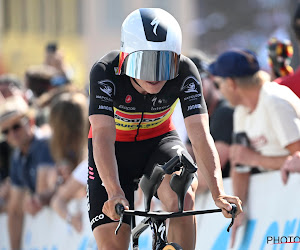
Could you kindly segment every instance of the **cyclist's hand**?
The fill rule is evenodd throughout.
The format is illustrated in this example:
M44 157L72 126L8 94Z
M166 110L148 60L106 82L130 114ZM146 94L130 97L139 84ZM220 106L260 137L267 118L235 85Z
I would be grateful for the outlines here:
M245 212L244 212L240 214L236 219L231 229L231 248L233 248L235 243L237 229L242 225L245 223L246 219L246 217L247 217Z
M119 203L124 204L122 205L126 208L124 209L127 210L129 209L129 203L125 197L125 195L124 194L120 194L115 196L114 196L107 200L104 204L102 209L103 213L111 219L115 221L118 221L120 218L120 216L116 213L115 208L116 204Z
M229 212L232 208L230 204L235 204L237 207L237 211L236 215L241 214L239 213L243 212L241 204L242 204L242 202L238 197L234 196L224 195L220 195L215 201L216 206L222 209L222 211L223 215L227 218L232 218L232 216Z

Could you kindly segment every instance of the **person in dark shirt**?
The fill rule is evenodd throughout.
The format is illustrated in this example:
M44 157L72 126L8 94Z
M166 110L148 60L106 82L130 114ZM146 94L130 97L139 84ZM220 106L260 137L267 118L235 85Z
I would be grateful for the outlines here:
M22 231L24 210L34 215L42 208L43 202L42 196L45 186L45 179L48 173L53 170L54 164L50 152L47 139L39 138L35 131L34 121L30 115L28 105L20 95L7 97L5 101L0 103L0 123L1 131L7 142L13 149L11 157L11 164L9 174L11 182L10 194L8 204L8 228L10 237L11 249L21 249ZM23 208L23 203L26 206Z

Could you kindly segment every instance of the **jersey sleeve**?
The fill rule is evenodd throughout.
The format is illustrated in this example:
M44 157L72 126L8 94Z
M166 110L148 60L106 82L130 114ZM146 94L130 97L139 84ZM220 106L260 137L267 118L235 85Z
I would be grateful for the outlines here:
M207 109L203 94L201 78L197 69L193 62L190 59L186 58L179 64L182 68L180 73L182 78L182 82L180 90L180 96L179 96L181 104L182 111L184 118L192 115L197 114L207 113Z
M90 98L89 111L89 115L100 114L108 115L114 117L113 103L113 99L115 95L115 85L111 78L110 74L113 72L109 72L108 68L106 64L99 61L92 68L90 74Z

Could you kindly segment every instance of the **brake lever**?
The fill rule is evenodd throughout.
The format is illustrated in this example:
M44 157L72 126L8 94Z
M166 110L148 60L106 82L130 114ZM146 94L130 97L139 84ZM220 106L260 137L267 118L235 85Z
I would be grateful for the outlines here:
M235 204L231 204L232 207L231 211L228 212L232 215L232 219L231 222L228 227L227 230L227 232L229 232L231 227L233 226L235 217L236 217L237 210L237 206Z
M117 214L121 216L120 217L119 223L115 231L115 234L116 236L123 222L124 212L125 209L123 205L119 203L117 205L116 203L115 209Z

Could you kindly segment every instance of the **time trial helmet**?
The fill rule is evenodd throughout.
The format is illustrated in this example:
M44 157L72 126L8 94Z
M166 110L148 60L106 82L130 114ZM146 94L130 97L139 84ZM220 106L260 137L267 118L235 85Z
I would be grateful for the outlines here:
M143 80L152 81L160 81L174 79L178 74L181 50L182 38L181 28L175 18L167 12L159 8L141 8L143 9L138 9L129 14L122 24L121 33L121 45L118 72L120 74L125 74L131 77Z

